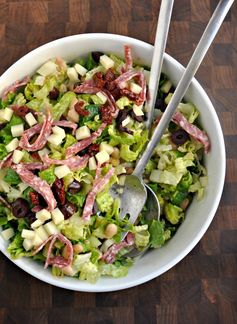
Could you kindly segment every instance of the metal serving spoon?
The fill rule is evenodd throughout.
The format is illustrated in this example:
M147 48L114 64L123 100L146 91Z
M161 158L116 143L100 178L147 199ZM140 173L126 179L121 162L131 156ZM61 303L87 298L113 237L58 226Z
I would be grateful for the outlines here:
M176 109L186 92L194 76L204 57L219 29L234 0L221 0L218 5L211 18L200 40L176 89L168 105L145 150L132 175L126 175L123 192L120 197L121 201L121 206L120 213L121 217L125 217L128 213L130 216L130 220L133 224L135 222L147 199L147 190L142 178L143 171L149 160L155 148L159 142L173 115ZM122 238L123 240L127 233L125 233Z

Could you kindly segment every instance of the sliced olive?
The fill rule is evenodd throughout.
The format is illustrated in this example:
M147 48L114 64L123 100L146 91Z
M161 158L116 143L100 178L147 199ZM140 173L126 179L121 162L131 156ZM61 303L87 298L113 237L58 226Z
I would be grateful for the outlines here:
M189 135L186 131L182 129L179 129L175 131L171 134L171 139L173 143L177 145L181 145L183 144L190 139Z
M157 98L156 101L155 107L162 111L163 112L164 112L167 106L164 101L165 100L163 100L159 98Z
M68 192L73 195L74 194L78 193L81 189L81 185L78 181L74 180L68 187Z
M76 211L76 206L70 202L68 201L61 207L60 208L60 209L63 214L65 219L67 219L71 217Z
M21 218L25 217L30 210L30 209L28 201L22 198L17 198L12 204L12 211L13 215L17 218Z
M93 60L97 63L99 63L100 59L100 56L104 55L104 53L97 51L95 51L91 53Z
M54 87L49 93L49 98L52 100L56 100L58 97L60 93L58 89Z

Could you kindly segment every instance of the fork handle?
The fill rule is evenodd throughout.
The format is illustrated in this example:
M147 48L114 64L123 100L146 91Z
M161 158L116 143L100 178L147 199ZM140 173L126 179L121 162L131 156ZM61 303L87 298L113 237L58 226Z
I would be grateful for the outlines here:
M178 105L184 96L193 78L205 55L218 31L225 17L234 1L235 0L221 0L215 10L200 40L188 64L186 69L183 74L181 79L162 117L144 151L139 161L134 170L133 174L139 177L141 177L148 162L155 148L158 144L174 113Z

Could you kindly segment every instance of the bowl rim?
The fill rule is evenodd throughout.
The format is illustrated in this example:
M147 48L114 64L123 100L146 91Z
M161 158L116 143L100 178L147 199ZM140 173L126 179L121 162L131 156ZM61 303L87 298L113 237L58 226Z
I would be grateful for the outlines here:
M44 276L36 270L24 263L24 258L17 260L11 259L7 251L0 246L0 251L12 262L29 274L38 279L49 284L66 289L85 292L107 292L116 291L129 288L140 285L157 277L170 269L182 260L196 245L201 239L207 230L216 213L222 194L224 185L226 168L226 158L224 138L221 126L217 114L211 101L201 85L194 77L191 84L192 84L206 101L212 112L212 113L219 137L220 145L221 149L220 154L222 163L221 172L219 175L220 182L218 194L215 198L212 208L205 222L199 230L195 238L183 251L179 253L177 257L171 260L169 263L158 269L154 269L154 271L138 279L135 279L126 284L116 283L116 279L114 279L114 284L102 288L97 286L96 284L92 284L85 287L80 287L80 281L76 281L76 285L74 279L69 282L56 279L58 278ZM84 33L63 37L46 43L34 49L23 56L11 65L0 77L0 82L8 74L15 69L16 65L25 63L32 54L52 48L56 44L68 42L69 43L74 39L81 41L90 39L101 38L105 40L111 40L111 38L115 41L124 42L125 45L127 41L137 47L142 47L151 50L153 49L153 45L138 39L131 37L117 34L105 33ZM165 59L168 64L175 65L184 72L184 66L171 56L165 52Z

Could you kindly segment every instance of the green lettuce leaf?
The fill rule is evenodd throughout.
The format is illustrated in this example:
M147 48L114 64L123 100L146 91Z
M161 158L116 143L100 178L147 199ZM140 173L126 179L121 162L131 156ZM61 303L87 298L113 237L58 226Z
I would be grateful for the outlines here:
M19 258L23 256L27 255L27 254L22 244L23 244L23 238L22 238L20 233L17 233L14 237L13 241L10 243L7 249L8 253L10 254L13 259Z
M59 120L62 115L66 112L71 102L75 97L76 99L76 94L73 92L69 91L63 95L57 104L52 107L52 112L54 120Z
M15 171L11 169L7 169L6 176L5 174L4 180L11 185L18 185L21 181L20 177L18 175Z
M54 173L55 167L53 164L52 166L51 166L47 169L43 170L39 172L39 177L43 180L45 180L49 185L50 183L50 185L54 183L56 179L56 177Z

